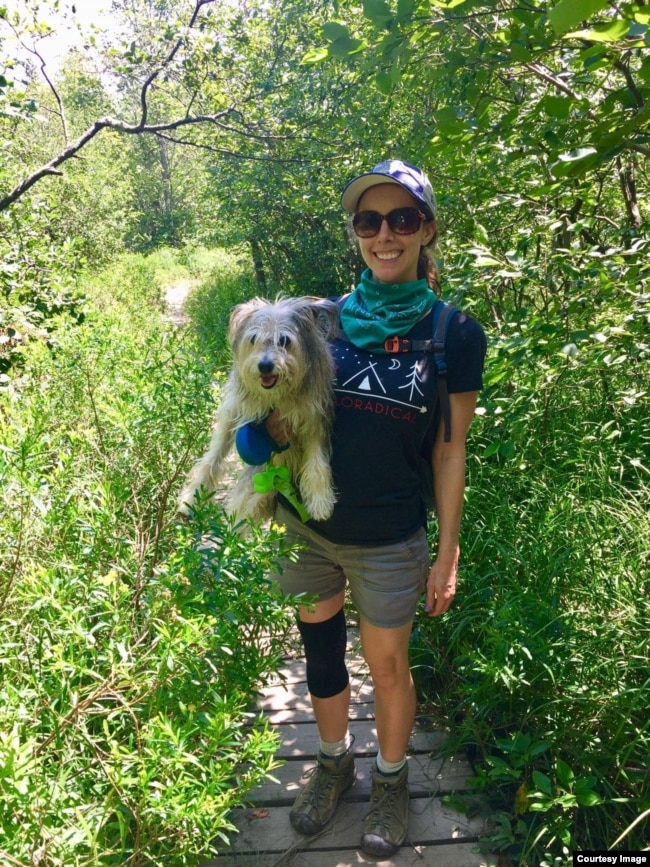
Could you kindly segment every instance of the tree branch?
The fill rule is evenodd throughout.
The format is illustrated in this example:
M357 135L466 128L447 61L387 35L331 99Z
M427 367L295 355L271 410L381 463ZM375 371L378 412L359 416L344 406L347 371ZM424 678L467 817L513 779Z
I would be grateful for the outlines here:
M58 93L45 72L45 63L35 49L28 49L41 60L41 72L57 100L66 143L65 149L47 163L26 177L6 195L0 197L0 213L8 208L44 177L52 175L63 175L57 168L72 158L96 136L103 130L108 128L126 134L158 133L186 126L207 123L217 124L220 119L231 114L233 109L229 108L218 113L210 115L187 116L167 123L147 124L148 113L147 94L153 83L164 69L171 63L185 41L185 37L181 37L176 42L164 60L148 77L142 86L140 98L141 110L140 121L136 124L128 124L117 119L106 117L99 119L75 141L69 144L63 106ZM194 26L202 8L216 1L214 0L195 0L195 6L188 25L188 30Z
M3 20L7 23L17 40L24 50L33 55L38 60L41 73L48 87L51 91L58 106L58 115L61 121L63 135L65 143L69 143L67 125L64 107L62 100L46 69L46 62L42 55L36 48L36 38L33 46L28 45L8 17L3 16ZM43 39L52 34L51 30L50 32L38 38Z
M553 74L554 73L538 61L528 63L524 63L524 67L548 83L552 85L560 91L575 99L581 99L580 95L559 78Z
M146 124L148 113L147 95L149 90L153 83L158 77L171 63L178 52L185 42L185 37L180 37L176 42L165 59L162 62L157 69L153 71L143 84L141 91L141 123ZM195 24L202 7L211 4L215 0L196 0L196 4L188 25L188 29L192 29Z
M79 137L49 162L28 176L11 191L6 195L0 198L0 212L6 210L40 180L49 175L61 175L58 167L72 158L97 135L104 129L111 129L124 134L134 135L145 134L154 134L187 126L207 123L218 124L221 118L229 115L233 109L228 108L214 115L199 115L187 117L164 123L146 125L141 121L136 124L128 124L115 118L105 117L98 120Z

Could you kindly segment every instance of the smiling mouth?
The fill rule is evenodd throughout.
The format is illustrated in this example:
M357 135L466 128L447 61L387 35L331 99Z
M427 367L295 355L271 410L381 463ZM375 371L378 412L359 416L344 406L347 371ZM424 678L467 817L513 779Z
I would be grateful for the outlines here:
M264 389L272 389L277 383L278 379L278 375L262 375L260 379L261 384Z
M398 251L388 253L375 253L375 256L381 261L392 261L398 258L402 253Z

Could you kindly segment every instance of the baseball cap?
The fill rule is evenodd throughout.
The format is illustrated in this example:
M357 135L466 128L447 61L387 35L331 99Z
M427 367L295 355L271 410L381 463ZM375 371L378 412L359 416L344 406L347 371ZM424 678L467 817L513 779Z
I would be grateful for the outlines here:
M342 193L341 200L342 208L351 213L355 212L360 198L364 192L372 186L384 183L394 183L400 186L413 196L423 207L428 218L435 219L437 211L436 198L431 184L425 173L417 167L409 163L398 160L386 160L374 166L370 172L357 176L347 183Z

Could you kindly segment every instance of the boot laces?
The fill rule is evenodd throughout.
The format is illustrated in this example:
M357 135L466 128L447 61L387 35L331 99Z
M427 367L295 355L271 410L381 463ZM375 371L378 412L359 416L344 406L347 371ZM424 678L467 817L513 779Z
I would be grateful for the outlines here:
M390 829L397 812L397 799L403 787L402 785L396 786L386 783L381 783L382 795L376 799L371 808L368 817L369 822L385 830Z

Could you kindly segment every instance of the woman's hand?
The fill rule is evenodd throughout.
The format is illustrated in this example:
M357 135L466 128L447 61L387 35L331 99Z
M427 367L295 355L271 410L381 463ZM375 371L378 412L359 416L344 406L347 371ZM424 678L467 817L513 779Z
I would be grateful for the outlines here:
M430 617L439 616L449 609L456 593L457 581L458 553L455 558L444 564L440 559L436 560L431 567L427 581L425 610Z
M278 410L273 410L266 418L265 423L267 431L273 440L280 446L285 446L289 443L290 435L286 421L280 418Z

